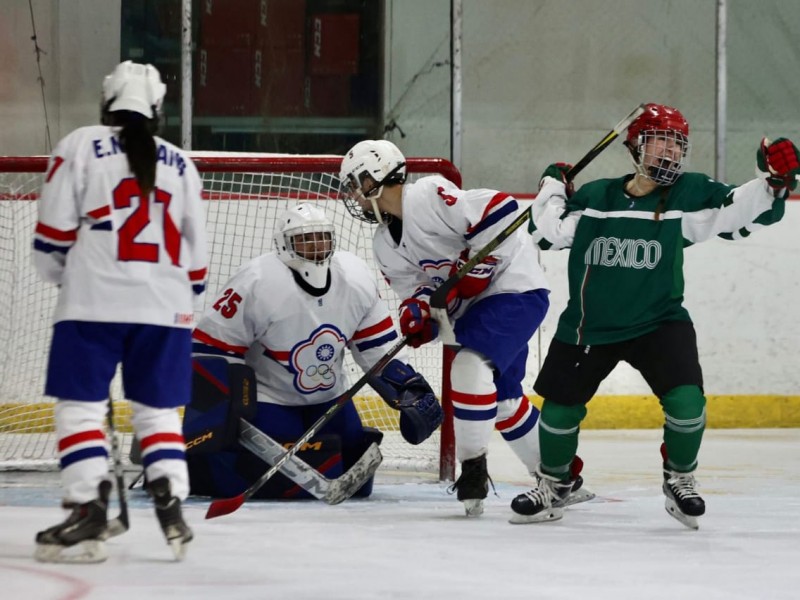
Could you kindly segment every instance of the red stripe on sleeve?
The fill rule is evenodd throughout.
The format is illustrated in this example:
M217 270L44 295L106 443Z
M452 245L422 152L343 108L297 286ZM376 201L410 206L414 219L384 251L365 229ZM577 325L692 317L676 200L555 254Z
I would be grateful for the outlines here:
M203 268L189 272L189 277L191 281L202 281L206 278L207 268Z
M353 337L353 340L357 340L369 337L392 329L393 325L391 317L386 317L385 319L376 324L356 332Z
M78 229L70 230L61 230L51 227L39 222L35 229L36 233L55 240L65 242L76 241Z
M98 219L106 217L111 214L111 209L110 205L106 205L88 212L88 216L93 219Z

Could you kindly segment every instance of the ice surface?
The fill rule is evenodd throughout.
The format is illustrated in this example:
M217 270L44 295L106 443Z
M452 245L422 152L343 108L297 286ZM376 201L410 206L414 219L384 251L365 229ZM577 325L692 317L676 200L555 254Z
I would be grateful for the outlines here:
M685 528L666 514L660 487L659 431L585 431L579 452L585 461L585 484L600 496L596 501L568 508L562 521L542 524L509 525L509 501L532 484L521 466L500 439L492 441L489 464L498 496L490 495L484 516L466 520L459 502L446 493L446 485L387 474L379 475L372 498L330 507L318 502L250 502L232 515L204 521L207 500L191 499L184 510L197 535L183 563L174 563L143 492L131 492L131 531L108 542L110 560L99 565L42 565L31 559L35 532L62 519L56 474L0 473L0 596L3 600L78 599L106 600L211 599L378 599L382 600L555 599L796 599L800 593L800 429L707 431L697 477L708 507L697 532Z

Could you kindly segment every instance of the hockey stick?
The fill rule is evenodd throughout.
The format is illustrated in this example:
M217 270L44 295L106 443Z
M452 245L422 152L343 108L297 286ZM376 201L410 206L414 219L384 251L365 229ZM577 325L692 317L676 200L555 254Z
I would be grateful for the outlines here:
M210 505L206 515L206 520L232 513L251 497L292 457L325 425L329 422L342 407L363 387L368 383L369 379L381 372L397 353L405 347L409 339L405 337L396 344L363 375L356 383L335 401L305 433L296 441L292 447L284 452L279 460L263 475L241 494L231 498L215 500Z
M293 456L281 467L279 472L316 498L332 505L338 504L351 497L372 477L382 462L382 457L377 443L372 443L362 455L346 472L334 479L327 478L297 456ZM269 465L274 465L283 455L285 448L269 436L245 420L241 418L239 443Z
M447 298L452 290L474 267L480 263L521 226L527 222L530 216L530 210L523 210L514 221L489 242L431 294L430 306L432 314L439 324L440 330L440 337L445 345L452 346L458 346L447 313ZM624 131L636 118L644 112L645 104L640 104L626 116L574 165L566 172L565 177L567 182L571 181Z
M109 432L111 439L111 452L112 456L113 472L116 482L120 511L119 515L108 522L106 533L106 537L112 537L117 536L127 531L129 527L128 505L126 494L119 439L119 435L114 426L113 419L113 398L109 397L109 407L107 413L107 421Z

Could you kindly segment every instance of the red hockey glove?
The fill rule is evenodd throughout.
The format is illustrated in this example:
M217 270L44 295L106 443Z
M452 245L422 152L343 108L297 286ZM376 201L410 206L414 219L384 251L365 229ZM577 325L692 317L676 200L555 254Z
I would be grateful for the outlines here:
M545 177L551 177L564 184L567 198L571 197L574 192L574 185L572 181L568 181L566 175L574 167L570 163L558 162L549 165L545 170L540 178L539 189L541 189Z
M775 190L786 188L792 192L797 186L797 178L800 174L800 160L798 148L789 140L785 138L779 138L771 143L765 136L757 153L757 172L760 177L764 178L769 186Z
M466 299L475 297L484 291L489 285L494 275L495 269L498 263L498 259L490 255L485 258L481 263L479 263L463 277L453 289L448 298L448 302L457 296ZM450 275L451 276L461 269L468 260L470 251L469 249L464 249L457 260L455 265L451 268Z
M436 338L438 334L438 326L436 321L431 318L431 313L429 304L426 299L419 297L413 297L406 300L400 305L399 314L400 328L403 335L409 337L409 345L416 348Z

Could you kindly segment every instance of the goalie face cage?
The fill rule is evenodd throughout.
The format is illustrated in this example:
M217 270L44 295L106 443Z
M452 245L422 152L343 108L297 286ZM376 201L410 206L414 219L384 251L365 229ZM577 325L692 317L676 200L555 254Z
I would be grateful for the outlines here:
M44 397L43 390L57 289L40 281L31 264L31 238L36 222L36 203L48 157L0 157L0 339L5 341L0 347L0 470L18 469L38 470L58 468L53 417L54 398ZM372 257L372 226L352 218L339 197L338 173L341 157L330 156L191 153L204 181L210 261L206 303L212 302L225 281L247 260L270 251L277 218L290 204L301 200L322 206L336 228L337 248L355 253L372 265L382 294L394 316L400 302L380 274ZM356 401L363 423L386 433L381 448L385 458L383 469L438 473L440 479L453 480L455 465L449 383L443 375L449 371L450 355L436 342L410 352L413 363L441 397L446 417L442 428L424 443L414 447L404 442L399 434L398 417L369 387L358 393ZM460 185L460 172L450 163L442 159L408 158L409 180L428 174L440 174ZM129 403L119 402L114 405L115 424L123 439L123 455L127 458L132 437ZM360 370L348 354L344 369L353 384L360 376ZM111 399L123 399L119 373L112 384Z

